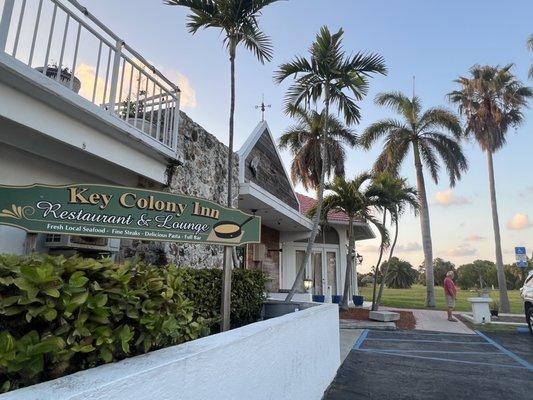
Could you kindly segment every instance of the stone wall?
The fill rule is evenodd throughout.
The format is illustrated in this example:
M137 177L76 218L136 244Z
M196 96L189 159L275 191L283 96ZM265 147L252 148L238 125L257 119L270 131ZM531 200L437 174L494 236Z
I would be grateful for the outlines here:
M180 111L180 127L178 143L179 161L174 165L170 163L167 174L169 184L164 188L153 186L148 181L141 183L143 187L166 190L173 193L198 197L213 201L220 204L227 205L227 164L228 148L215 137L191 119L184 113ZM138 257L154 264L175 263L179 265L202 268L207 267L211 268L222 265L223 247L219 245L134 241L123 241L121 252L121 259ZM238 158L234 153L233 184L233 206L238 207Z

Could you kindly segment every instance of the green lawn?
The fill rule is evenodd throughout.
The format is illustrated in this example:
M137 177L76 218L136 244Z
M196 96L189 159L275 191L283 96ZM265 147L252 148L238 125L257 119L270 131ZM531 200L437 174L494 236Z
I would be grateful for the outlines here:
M419 285L415 285L408 289L395 289L385 288L383 294L382 305L391 307L404 308L411 308L418 309L425 308L425 296L426 290L425 286ZM459 290L456 303L456 311L471 311L471 306L467 298L477 296L476 292L471 292L467 290ZM508 292L512 313L523 314L523 308L521 298L518 290L509 290ZM444 289L439 285L435 289L437 304L437 309L445 309ZM366 301L372 301L372 285L360 288L360 292L364 297ZM492 291L491 296L494 300L498 299L498 291Z

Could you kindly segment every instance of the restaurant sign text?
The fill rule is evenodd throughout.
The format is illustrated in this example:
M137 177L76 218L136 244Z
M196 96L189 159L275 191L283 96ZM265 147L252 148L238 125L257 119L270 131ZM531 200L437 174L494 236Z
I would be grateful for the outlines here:
M128 238L144 240L209 243L231 245L260 242L260 217L249 215L239 210L228 208L207 200L164 192L133 188L93 184L78 184L62 186L52 186L39 184L28 186L0 186L0 224L15 226L30 232L106 237Z

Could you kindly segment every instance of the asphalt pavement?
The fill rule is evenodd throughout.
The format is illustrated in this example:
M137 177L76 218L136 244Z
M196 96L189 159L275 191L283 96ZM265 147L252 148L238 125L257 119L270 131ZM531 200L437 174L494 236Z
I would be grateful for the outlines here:
M476 332L476 335L444 333L425 331L375 331L365 330L356 342L340 368L335 379L324 395L324 400L369 399L496 399L533 400L533 336L525 333L500 332L488 333Z

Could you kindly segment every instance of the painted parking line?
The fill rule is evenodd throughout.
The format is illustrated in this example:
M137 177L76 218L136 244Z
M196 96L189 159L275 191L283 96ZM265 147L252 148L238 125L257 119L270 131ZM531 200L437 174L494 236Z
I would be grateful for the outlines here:
M441 333L406 333L409 335L414 335L414 339L399 339L390 336L406 334L405 332L379 332L373 331L373 333L383 336L389 336L384 338L369 337L370 330L364 330L355 343L352 350L368 353L372 353L417 359L434 360L434 361L504 368L525 369L533 371L533 365L522 359L479 331L475 333L484 341L442 340L417 339L418 336L426 335L443 335L448 336L457 334ZM486 345L495 347L498 351L450 351L407 349L361 348L365 342L387 342L428 343L456 344L467 345L473 344L478 345ZM495 363L444 358L446 354L453 355L506 355L519 365L508 365L499 363ZM435 355L442 355L441 357L437 356L430 356L430 354ZM460 339L458 334L456 338Z
M400 357L420 359L439 361L446 362L467 364L485 366L504 368L525 369L525 367L518 365L508 365L482 362L462 360L458 360L443 358L435 357L419 356L411 354L404 354L396 352L390 352L387 350L371 349L367 349L369 352ZM365 351L363 348L358 351Z
M352 348L352 350L358 350L366 339L369 333L369 329L365 329L361 334L354 344Z
M491 343L484 342L478 341L454 341L438 340L416 339L407 339L387 338L366 338L366 341L370 341L401 342L408 342L431 343L439 343L468 344L490 345Z
M365 351L385 351L391 353L423 353L446 354L468 354L475 355L496 354L502 354L498 351L493 352L491 351L449 351L429 350L397 349L375 349L361 348L358 350Z
M520 364L525 368L531 371L533 371L533 365L507 349L492 339L481 332L477 331L475 331L477 335L478 335L483 338L489 343L495 347L501 352L506 355L513 359L516 362Z

